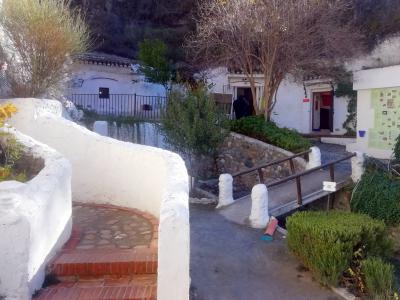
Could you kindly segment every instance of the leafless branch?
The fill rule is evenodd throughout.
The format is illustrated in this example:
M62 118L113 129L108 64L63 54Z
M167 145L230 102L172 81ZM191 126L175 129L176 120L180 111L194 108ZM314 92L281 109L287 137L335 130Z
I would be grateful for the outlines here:
M290 73L294 75L301 76L305 73L319 72L329 66L336 66L341 64L360 50L361 35L352 26L353 12L350 0L205 0L200 3L199 14L196 34L189 38L188 47L195 60L208 67L226 66L242 71L247 77L250 83L254 99L256 99L254 74L264 74L264 90L260 101L254 103L256 114L264 114L268 120L274 104L273 98L282 80Z

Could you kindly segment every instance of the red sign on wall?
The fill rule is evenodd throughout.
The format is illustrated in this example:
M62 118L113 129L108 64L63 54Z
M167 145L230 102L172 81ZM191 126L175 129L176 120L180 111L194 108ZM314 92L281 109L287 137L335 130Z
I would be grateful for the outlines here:
M304 97L303 102L306 103L310 102L310 99L309 98L305 98Z

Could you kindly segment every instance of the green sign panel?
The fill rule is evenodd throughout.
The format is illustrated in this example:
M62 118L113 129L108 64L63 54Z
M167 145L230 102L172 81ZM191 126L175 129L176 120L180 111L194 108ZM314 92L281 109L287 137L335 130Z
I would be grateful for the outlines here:
M400 133L400 88L396 88L376 89L372 90L371 101L372 108L374 109L374 128L369 130L369 146L372 148L388 150L392 150L395 144L395 140Z

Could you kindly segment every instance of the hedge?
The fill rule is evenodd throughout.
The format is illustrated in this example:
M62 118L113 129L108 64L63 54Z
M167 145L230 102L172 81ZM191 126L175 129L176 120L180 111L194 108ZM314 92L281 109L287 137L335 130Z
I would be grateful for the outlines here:
M305 138L295 131L291 130L287 128L282 128L278 127L275 123L271 122L266 122L264 118L259 116L251 116L249 117L245 117L231 122L231 130L235 132L249 136L290 151L295 152L300 152L309 149L311 145L309 141Z
M394 266L388 263L384 262L381 258L371 257L361 262L361 270L368 293L375 299L391 299L395 291L395 281Z
M400 224L400 179L396 178L384 171L378 169L374 169L365 173L356 187L353 194L350 204L352 211L367 214L371 217L385 221L387 224L391 225Z
M314 275L321 283L329 285L337 285L340 278L343 273L349 266L351 262L355 251L362 248L366 256L386 256L390 253L391 247L391 243L387 238L386 227L383 221L373 219L365 215L345 212L299 212L288 218L286 223L288 232L287 239L289 250L300 259L303 264L312 271Z

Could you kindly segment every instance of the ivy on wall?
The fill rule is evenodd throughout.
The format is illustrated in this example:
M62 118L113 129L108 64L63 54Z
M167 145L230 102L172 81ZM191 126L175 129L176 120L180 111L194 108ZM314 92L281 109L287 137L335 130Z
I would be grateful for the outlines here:
M340 97L348 97L347 114L347 118L343 124L343 128L346 129L346 135L351 136L356 136L357 120L357 92L353 90L353 84L351 76L346 75L343 80L338 83L335 92L335 96Z

